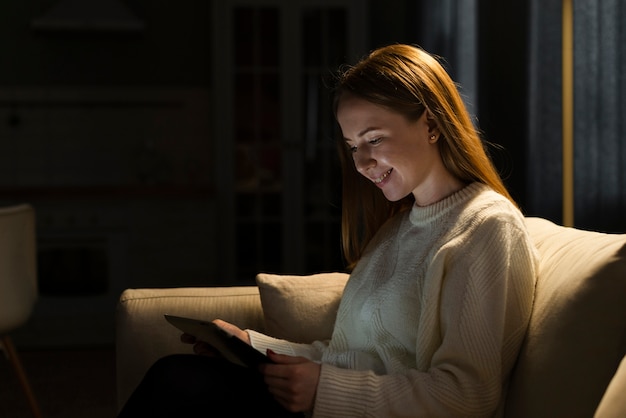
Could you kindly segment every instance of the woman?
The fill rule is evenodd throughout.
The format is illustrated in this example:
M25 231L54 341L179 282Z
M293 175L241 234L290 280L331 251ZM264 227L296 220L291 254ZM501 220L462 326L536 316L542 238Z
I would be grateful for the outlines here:
M152 406L163 413L168 404L189 406L185 413L215 410L219 401L230 414L263 412L275 416L297 416L302 412L316 417L401 416L500 416L509 376L529 321L535 284L536 257L522 217L490 161L452 80L435 58L415 46L391 45L377 50L340 74L335 92L335 114L342 132L343 198L342 234L345 257L353 271L344 291L331 340L308 345L294 344L220 321L215 322L270 357L275 363L261 366L258 370L242 370L211 356L174 356L156 362L120 416L134 416ZM196 353L211 355L210 346L195 343ZM156 403L177 386L183 387L166 401Z

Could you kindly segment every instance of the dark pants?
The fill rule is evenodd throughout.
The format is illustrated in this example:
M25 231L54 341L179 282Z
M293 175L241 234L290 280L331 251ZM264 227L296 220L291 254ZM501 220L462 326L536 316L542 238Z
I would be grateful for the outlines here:
M118 416L118 418L143 417L180 417L184 416L209 417L255 416L260 413L273 417L302 417L303 414L290 413L277 403L268 391L258 371L236 365L222 359L197 355L171 355L158 360L149 370Z

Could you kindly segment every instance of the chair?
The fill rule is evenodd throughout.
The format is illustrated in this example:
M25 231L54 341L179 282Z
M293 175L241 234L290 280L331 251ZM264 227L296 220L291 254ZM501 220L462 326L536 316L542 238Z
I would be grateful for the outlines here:
M25 324L31 315L38 294L37 277L36 250L35 213L33 207L28 204L21 204L0 209L0 348L4 348L7 357L14 369L24 392L28 400L32 413L37 418L41 417L41 413L12 340L8 334Z

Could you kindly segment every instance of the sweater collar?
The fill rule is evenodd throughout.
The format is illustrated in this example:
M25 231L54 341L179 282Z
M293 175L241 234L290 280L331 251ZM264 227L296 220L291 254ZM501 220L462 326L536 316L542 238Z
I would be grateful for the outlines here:
M428 224L444 216L452 210L462 205L484 190L489 190L488 186L478 182L474 182L466 186L460 190L445 198L428 206L422 206L413 205L409 216L411 223L417 226L421 225Z

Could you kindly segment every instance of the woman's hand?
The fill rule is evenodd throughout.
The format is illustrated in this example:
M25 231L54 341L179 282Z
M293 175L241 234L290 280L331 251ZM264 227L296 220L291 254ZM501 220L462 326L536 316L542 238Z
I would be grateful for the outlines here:
M212 321L217 325L224 330L240 339L250 345L251 343L248 333L244 331L235 325L219 319Z
M219 352L211 345L205 342L197 340L194 336L186 333L183 333L180 338L183 343L193 344L193 352L199 355L214 356L220 356ZM213 322L221 328L250 345L250 339L248 333L242 330L238 327L223 320L216 319Z
M211 345L202 341L198 340L193 336L184 332L179 339L184 343L193 344L193 350L195 354L208 356L215 357L219 357L220 353Z
M299 412L308 411L313 409L317 387L321 369L320 365L303 357L296 357L278 354L268 349L267 355L275 364L265 364L260 366L260 370L263 375L269 391L282 406L289 411L294 412Z

